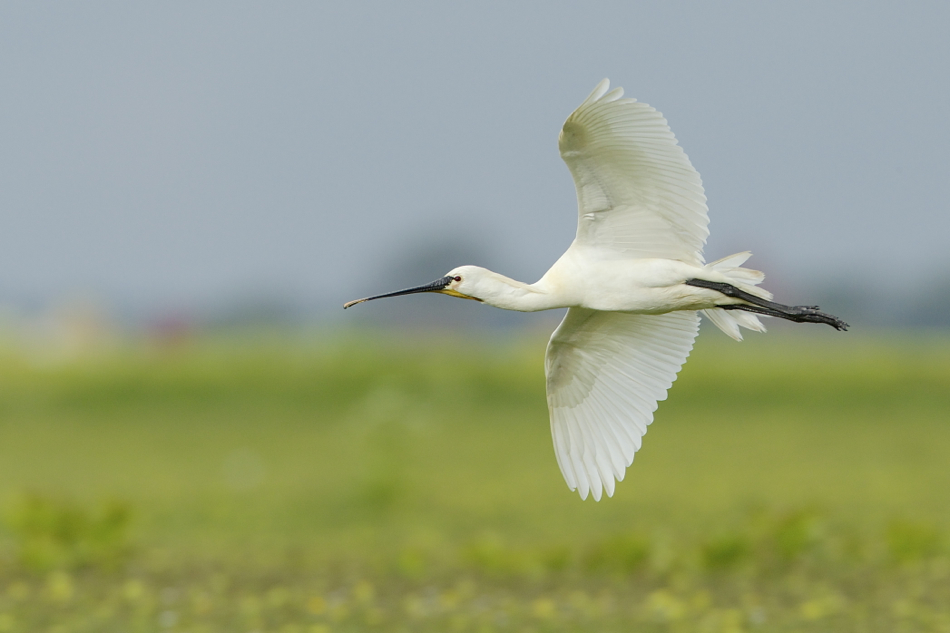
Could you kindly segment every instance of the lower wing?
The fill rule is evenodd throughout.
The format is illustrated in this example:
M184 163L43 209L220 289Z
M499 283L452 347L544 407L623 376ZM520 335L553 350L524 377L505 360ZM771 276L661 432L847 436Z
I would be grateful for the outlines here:
M570 488L578 491L583 500L590 493L599 501L604 490L612 497L615 482L623 479L626 467L630 465L657 407L657 402L663 400L692 348L699 326L697 312L683 311L657 315L642 315L571 308L552 336L546 352L547 395L555 450L559 466Z

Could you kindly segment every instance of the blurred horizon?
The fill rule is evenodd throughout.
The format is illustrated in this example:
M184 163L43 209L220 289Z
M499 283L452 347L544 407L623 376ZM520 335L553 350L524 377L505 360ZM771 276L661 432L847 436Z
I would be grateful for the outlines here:
M950 40L944 36L950 10L944 3L669 4L608 2L578 10L571 3L470 3L463 7L416 1L398 6L171 2L155 5L0 6L3 94L0 98L0 205L6 222L0 237L0 310L8 320L43 318L78 302L132 328L170 322L460 323L490 327L533 322L533 317L491 314L464 303L418 298L342 312L346 300L429 281L460 264L478 264L527 282L535 281L571 242L575 228L575 195L569 174L556 152L560 124L602 77L662 111L705 183L711 220L707 260L752 249L751 267L767 272L766 286L784 303L816 303L859 327L950 326L950 257L944 244L950 225L950 125L944 105L950 100Z

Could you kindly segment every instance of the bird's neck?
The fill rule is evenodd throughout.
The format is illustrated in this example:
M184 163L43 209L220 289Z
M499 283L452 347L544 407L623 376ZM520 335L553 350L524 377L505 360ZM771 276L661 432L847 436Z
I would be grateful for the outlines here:
M514 311L531 312L563 307L548 290L542 280L535 284L528 284L514 280L496 273L492 273L492 283L481 293L479 298L484 302L495 307Z

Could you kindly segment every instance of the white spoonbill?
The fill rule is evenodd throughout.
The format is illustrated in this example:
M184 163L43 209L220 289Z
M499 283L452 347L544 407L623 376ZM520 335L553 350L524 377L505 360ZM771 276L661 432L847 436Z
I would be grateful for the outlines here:
M774 316L798 322L824 323L845 331L849 325L813 306L789 306L771 302L772 294L756 286L765 279L762 272L740 267L752 253L742 252L705 265L702 250L709 232L706 200L701 180L659 111L634 99L622 99L623 88L610 89L606 78L566 120L559 137L559 150L575 181L579 211L577 234L569 248L535 284L526 284L477 266L461 266L426 285L349 302L344 308L369 300L425 292L435 292L476 300L499 308L527 312L568 307L567 314L548 342L545 363L547 395L556 458L567 485L584 499L590 494L599 501L604 490L610 496L630 465L658 405L663 400L691 350L698 331L700 311L729 336L741 341L739 326L760 332L766 331L756 315Z

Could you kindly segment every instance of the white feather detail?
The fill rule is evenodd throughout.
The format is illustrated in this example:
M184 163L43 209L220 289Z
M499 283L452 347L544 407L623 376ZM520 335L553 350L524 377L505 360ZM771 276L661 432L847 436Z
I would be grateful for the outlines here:
M765 280L765 276L762 272L740 267L753 255L748 250L721 259L706 265L705 268L713 270L723 275L735 286L744 291L767 300L772 300L773 294L755 286ZM740 326L753 331L764 333L766 329L755 314L736 310L708 309L703 310L703 314L726 334L737 341L742 341Z
M585 498L590 494L599 501L604 491L612 497L615 481L622 481L626 467L630 465L657 407L657 401L663 400L692 348L699 322L697 313L686 311L657 315L642 315L571 308L551 338L546 355L547 386L553 441L558 463L569 487Z
M605 78L565 122L559 140L561 156L571 171L577 191L579 214L576 242L614 251L626 257L675 259L702 265L702 248L709 233L706 200L700 177L677 142L662 115L651 107L631 99L621 99L622 89L609 90L609 82Z

